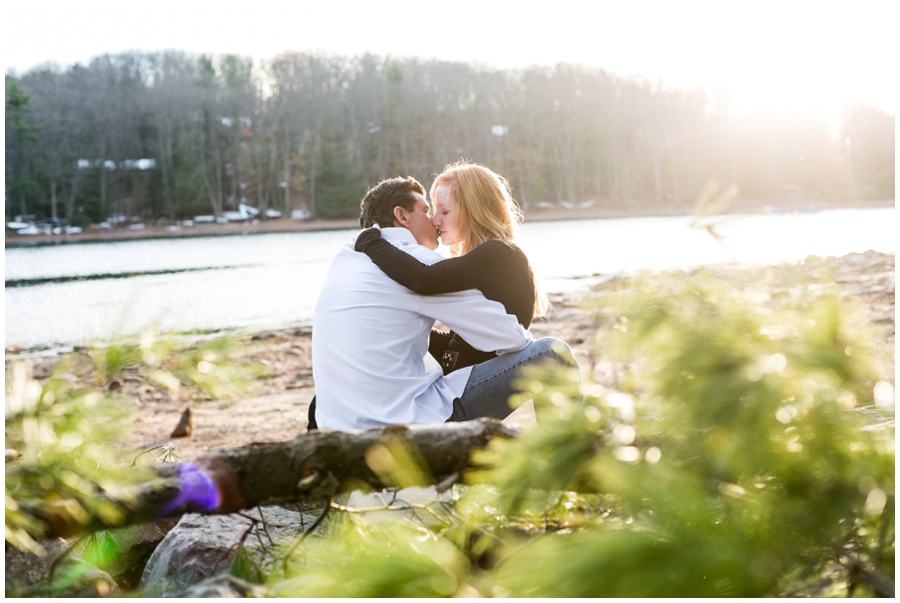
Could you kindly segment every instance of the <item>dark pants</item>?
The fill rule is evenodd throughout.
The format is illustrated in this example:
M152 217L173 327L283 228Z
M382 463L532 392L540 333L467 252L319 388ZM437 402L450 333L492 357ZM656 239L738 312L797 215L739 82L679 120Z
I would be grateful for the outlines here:
M319 429L318 428L315 417L316 403L316 396L314 395L310 403L308 411L308 419L307 432Z

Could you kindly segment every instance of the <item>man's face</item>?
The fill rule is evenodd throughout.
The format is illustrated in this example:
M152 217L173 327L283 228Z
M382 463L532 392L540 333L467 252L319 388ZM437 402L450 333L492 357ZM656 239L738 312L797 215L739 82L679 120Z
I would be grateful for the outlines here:
M432 250L437 248L438 244L438 239L437 232L431 220L430 212L430 208L422 195L417 193L411 193L416 200L415 204L412 211L406 211L401 208L401 216L400 220L395 219L395 225L405 227L412 233L418 244Z

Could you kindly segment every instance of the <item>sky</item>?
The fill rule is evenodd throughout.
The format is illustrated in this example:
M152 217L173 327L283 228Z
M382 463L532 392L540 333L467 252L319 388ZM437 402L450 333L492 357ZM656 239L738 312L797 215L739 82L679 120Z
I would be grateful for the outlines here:
M61 1L31 0L4 4L3 62L5 70L21 73L41 63L54 62L63 67L106 53L176 49L197 53L236 53L266 60L285 50L318 51L341 55L373 54L473 62L501 68L564 62L598 67L621 76L637 76L668 87L704 86L728 95L739 109L783 112L808 111L837 114L844 102L865 102L895 115L900 95L896 12L899 5L895 0L814 1L800 0L606 0L480 1L335 0L171 1L130 2L98 0Z

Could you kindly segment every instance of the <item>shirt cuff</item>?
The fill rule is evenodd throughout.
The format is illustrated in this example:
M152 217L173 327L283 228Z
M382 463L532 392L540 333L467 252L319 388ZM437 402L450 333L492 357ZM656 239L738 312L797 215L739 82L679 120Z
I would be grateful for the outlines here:
M521 346L513 348L503 349L499 349L495 352L498 356L506 354L518 352L526 348L532 343L533 339L532 333L530 331L523 329L525 337L525 341Z

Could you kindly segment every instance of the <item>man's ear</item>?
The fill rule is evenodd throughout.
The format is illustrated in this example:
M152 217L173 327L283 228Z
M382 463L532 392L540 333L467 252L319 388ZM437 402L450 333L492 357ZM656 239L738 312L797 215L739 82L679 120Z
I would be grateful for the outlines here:
M408 218L406 210L400 206L396 206L393 210L394 221L395 225L403 227L408 224Z

